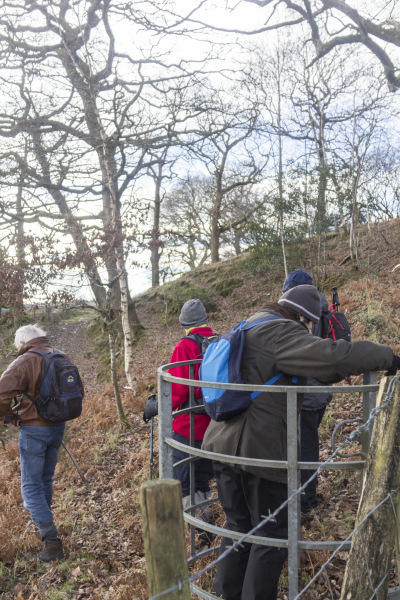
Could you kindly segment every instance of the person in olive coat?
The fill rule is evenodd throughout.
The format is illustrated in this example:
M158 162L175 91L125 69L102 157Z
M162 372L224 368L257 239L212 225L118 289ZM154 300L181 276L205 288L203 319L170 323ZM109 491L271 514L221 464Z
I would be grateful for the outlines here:
M301 462L319 462L319 427L321 423L327 406L332 401L332 394L323 392L309 393L304 394L300 418L300 430ZM302 469L300 474L302 485L309 481L301 496L301 511L305 520L309 518L307 515L318 505L317 490L318 481L316 477L310 480L315 471L310 469ZM288 275L284 282L282 292L282 294L297 286L305 284L312 285L312 277L305 271L301 269L297 269ZM311 334L321 338L327 337L323 333L322 319L317 323L313 323L311 329ZM329 307L328 302L324 295L319 291L321 306L321 317L325 314L329 314ZM306 386L322 386L324 384L315 378L308 378Z
M309 334L310 323L318 323L321 311L320 297L317 289L310 285L300 285L283 294L278 303L270 303L248 320L248 324L257 319L272 315L283 318L258 325L246 331L241 367L244 383L262 385L280 372L284 373L277 385L292 386L292 376L298 376L298 385L304 385L307 377L315 377L324 382L339 381L348 376L375 370L388 370L387 374L395 374L400 365L400 360L389 347L366 341L349 342L318 338ZM247 410L228 421L211 422L205 434L202 448L208 451L234 456L287 461L286 394L274 392L272 387L254 398ZM214 466L220 502L226 514L226 529L245 533L260 523L264 516L275 511L287 498L287 472L281 469L247 466L237 466L216 462ZM228 600L276 600L279 577L287 555L285 548L244 543L218 563L214 589L218 596ZM287 510L281 509L274 522L268 522L257 531L258 535L287 540ZM223 537L220 553L224 552L234 542ZM297 408L300 413L302 399L299 394Z

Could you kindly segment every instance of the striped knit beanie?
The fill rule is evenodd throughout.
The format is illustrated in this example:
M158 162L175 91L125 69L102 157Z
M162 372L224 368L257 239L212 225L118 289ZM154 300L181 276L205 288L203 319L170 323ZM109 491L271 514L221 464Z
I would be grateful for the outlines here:
M319 292L313 285L299 285L284 293L279 300L278 303L285 307L293 310L314 323L319 321L321 313L321 304Z

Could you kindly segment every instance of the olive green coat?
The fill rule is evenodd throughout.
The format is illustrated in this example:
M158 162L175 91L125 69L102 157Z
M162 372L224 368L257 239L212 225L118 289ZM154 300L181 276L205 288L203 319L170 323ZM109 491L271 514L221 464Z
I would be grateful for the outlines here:
M310 335L304 325L298 322L282 318L282 320L274 320L255 327L246 331L241 367L244 382L250 384L263 384L280 372L286 374L277 381L275 385L292 385L291 376L299 376L298 385L305 385L302 377L314 377L323 382L339 381L348 376L375 370L385 370L391 367L393 356L392 351L386 346L366 341L349 342L342 340L335 342L330 339L323 339ZM230 420L222 422L211 422L205 434L202 449L229 455L274 460L287 460L287 425L286 394L269 391L256 396L246 411ZM287 481L287 474L285 470L247 466L242 468L261 477L282 483ZM269 309L261 311L248 320L248 323L269 315L281 315ZM298 395L298 411L300 411L302 398Z

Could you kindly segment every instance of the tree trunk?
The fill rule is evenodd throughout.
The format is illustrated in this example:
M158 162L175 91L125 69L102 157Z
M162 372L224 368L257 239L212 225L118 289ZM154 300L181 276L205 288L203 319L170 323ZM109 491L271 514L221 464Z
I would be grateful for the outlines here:
M119 388L118 383L116 362L115 351L115 344L114 335L111 329L108 335L110 356L110 364L111 378L114 391L119 418L121 422L126 428L130 429L129 423L123 409ZM108 325L112 328L114 326Z
M104 309L106 305L106 292L101 282L101 278L96 265L93 259L91 250L83 231L82 225L79 221L73 214L62 192L52 185L50 164L49 163L41 142L40 133L33 131L32 138L36 156L41 167L42 174L44 179L44 185L48 190L52 197L61 215L64 215L66 230L73 240L77 251L83 255L84 271L87 277L94 297L97 305L100 309Z
M327 174L326 167L324 159L320 157L319 175L318 182L317 202L316 221L316 228L317 234L321 234L325 232L327 227L326 214L326 200L327 178Z
M233 233L233 243L236 256L239 256L241 253L241 243L240 245L241 239L241 234L240 230L236 229L235 229Z
M281 115L281 96L280 67L279 52L278 55L278 75L277 80L278 102L277 116L278 134L278 148L279 153L278 162L279 160L278 169L278 185L279 195L278 218L279 227L283 260L284 264L285 278L288 278L288 270L286 252L285 244L284 227L283 200L284 202L283 191L283 141Z
M24 230L24 223L23 200L22 196L23 192L23 178L22 176L18 186L16 200L16 211L18 219L17 224L17 233L16 237L17 241L17 245L16 249L17 255L17 262L19 269L18 291L16 296L14 320L14 324L17 328L20 324L24 308L23 300L25 276L25 253Z
M217 188L213 209L212 211L211 226L211 263L213 264L219 262L219 216L222 197L220 192Z
M100 115L96 106L95 110L98 124L98 128L102 141L102 152L99 148L98 154L103 173L105 177L103 194L110 200L110 208L111 224L114 235L114 252L120 295L120 310L124 344L125 372L129 388L134 392L136 391L137 381L134 372L133 347L133 340L129 317L129 295L123 245L122 225L120 216L119 203L115 180L116 167L114 154L109 144L102 124Z
M159 238L161 195L161 177L155 177L155 199L154 203L153 226L150 245L151 251L152 279L152 287L158 287L160 284L160 271L159 267L160 257L160 242Z
M364 472L363 488L356 520L356 527L360 524L358 530L354 533L349 558L347 562L341 595L341 600L357 600L366 599L383 600L387 598L388 572L398 530L398 518L390 498L376 510L374 510L391 492L400 486L400 380L386 377L382 379L377 401L377 407L385 402L389 384L394 385L393 395L390 403L375 419L370 448ZM394 505L399 506L398 494L394 498ZM379 591L374 594L379 585Z

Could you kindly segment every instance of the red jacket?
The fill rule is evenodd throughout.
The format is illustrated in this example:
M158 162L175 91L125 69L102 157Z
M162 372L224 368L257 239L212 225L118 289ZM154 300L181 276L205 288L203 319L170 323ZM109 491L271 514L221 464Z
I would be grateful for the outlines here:
M183 338L176 346L172 354L170 362L177 362L191 360L199 358L200 350L196 342L187 338ZM172 383L172 409L176 410L189 399L189 386L175 383ZM173 431L180 434L189 439L190 435L190 417L188 413L177 417L173 421ZM194 420L194 432L195 440L202 440L211 418L206 415L195 415ZM169 369L169 373L177 377L189 378L189 366L181 366ZM209 337L215 335L209 326L191 328L190 333L198 334L204 337ZM194 366L194 379L199 379L198 373L200 364ZM201 390L199 387L194 389L195 397L201 398Z

